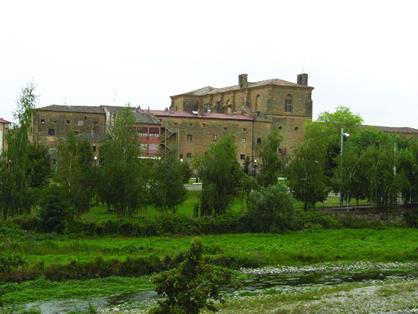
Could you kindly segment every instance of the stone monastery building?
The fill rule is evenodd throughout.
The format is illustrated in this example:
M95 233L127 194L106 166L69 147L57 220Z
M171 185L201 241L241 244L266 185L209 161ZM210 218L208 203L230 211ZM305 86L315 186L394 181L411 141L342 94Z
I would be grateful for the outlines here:
M188 92L171 96L171 106L165 110L143 110L139 108L133 109L136 117L135 129L138 133L141 146L141 154L146 157L156 157L161 151L175 149L181 159L190 159L205 152L215 142L225 134L231 134L235 139L237 150L237 159L243 162L247 156L253 161L257 159L257 147L274 127L280 129L283 139L280 151L284 155L290 152L303 138L305 121L312 119L312 87L308 86L308 75L304 73L297 75L296 83L277 79L272 79L255 82L249 82L247 74L240 74L236 85L220 88L208 86ZM33 117L33 141L48 145L52 154L56 151L58 143L64 139L70 128L80 135L92 141L92 149L96 152L118 110L123 107L111 106L73 106L52 105L45 107L37 108Z

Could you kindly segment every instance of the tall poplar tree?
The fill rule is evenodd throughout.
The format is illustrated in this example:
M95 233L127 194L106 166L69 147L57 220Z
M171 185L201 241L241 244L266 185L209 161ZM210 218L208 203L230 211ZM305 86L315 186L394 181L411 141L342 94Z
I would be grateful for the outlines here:
M33 84L29 84L22 90L21 95L17 103L18 107L15 116L17 123L14 127L10 129L7 136L8 148L2 157L0 165L0 206L4 220L9 216L20 214L28 213L33 205L35 199L31 189L30 171L31 163L29 156L30 148L29 136L31 131L32 115L36 100Z
M100 161L98 185L100 198L103 201L120 216L131 215L146 204L146 184L142 165L140 157L140 149L137 132L133 129L135 118L131 108L128 106L117 112L116 117L110 129L109 137L103 144L100 150Z

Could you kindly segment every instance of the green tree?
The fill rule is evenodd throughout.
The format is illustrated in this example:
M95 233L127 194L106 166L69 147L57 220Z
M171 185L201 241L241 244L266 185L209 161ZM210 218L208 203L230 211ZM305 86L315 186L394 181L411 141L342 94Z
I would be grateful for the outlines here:
M279 148L282 138L280 134L278 129L273 128L271 132L262 143L259 153L261 161L261 168L260 172L257 177L257 183L262 186L265 187L276 184L277 183L279 174L282 169L282 164L279 158Z
M66 223L70 222L73 218L73 211L69 208L69 204L66 197L65 192L61 187L55 184L50 184L43 192L40 202L40 206L39 215L43 231L48 232L57 232L61 233L64 231Z
M202 256L204 251L204 247L200 241L196 240L192 242L190 250L185 254L184 259L177 268L161 273L154 277L154 281L158 295L164 299L158 301L158 307L154 308L150 313L157 314L198 314L200 310L206 308L213 312L217 310L214 301L218 300L222 300L220 290L221 286L231 282L232 275L231 272L224 269L205 262Z
M35 199L30 186L31 182L29 175L31 166L31 162L29 156L30 147L29 136L31 128L32 113L35 106L36 98L33 85L29 84L28 86L22 89L21 96L17 103L18 107L15 116L18 122L13 128L9 130L7 138L8 146L8 150L3 154L0 164L0 206L4 220L9 216L21 214L29 212L34 203Z
M306 210L310 207L315 207L315 202L323 201L327 198L329 190L328 180L325 174L325 156L324 151L319 145L310 145L310 142L306 142L294 152L287 169L289 185L293 193L294 197L304 203L304 209Z
M197 161L197 167L199 176L202 180L202 189L200 203L200 216L220 215L224 213L229 207L234 199L240 191L240 186L243 173L241 168L236 159L236 150L232 135L225 135L222 139L215 144L211 146L207 153Z
M397 158L398 166L397 170L399 187L402 194L404 204L412 204L418 202L418 140L413 138L404 139L400 138L398 141L398 147Z
M339 106L334 113L326 112L321 113L316 121L307 124L305 135L305 142L309 141L311 145L318 145L324 150L325 158L325 173L330 180L335 175L335 171L337 167L336 159L339 157L340 151L341 129L345 129L343 131L352 135L360 129L362 121L362 118L358 115L352 114L348 107ZM334 190L338 191L340 187L338 182L334 181L330 181L330 183L335 183Z
M288 190L288 187L281 183L277 183L276 185L271 185L265 188L263 188L250 194L248 202L248 217L253 230L257 232L274 232L287 230L291 228L292 226L294 216L293 203L293 199Z
M90 202L94 193L94 185L95 173L93 155L91 144L87 139L83 139L79 137L72 131L67 133L66 141L58 145L58 153L56 174L55 177L56 181L60 183L64 192L64 196L68 201L71 207L75 209L78 215L90 209Z
M124 216L132 214L137 210L146 204L146 184L145 171L141 165L139 140L137 134L133 129L135 118L131 108L128 106L118 111L110 130L108 139L102 145L100 151L100 161L98 187L101 200L116 211L119 216Z
M52 173L51 160L49 155L47 146L35 143L29 146L29 158L31 162L28 175L29 174L30 186L34 188L40 188L45 187L48 183Z
M161 157L161 159L156 161L150 179L150 189L151 199L154 205L159 209L164 212L172 211L174 213L177 206L185 200L186 196L186 191L184 185L184 167L182 162L176 158L175 152L170 152Z

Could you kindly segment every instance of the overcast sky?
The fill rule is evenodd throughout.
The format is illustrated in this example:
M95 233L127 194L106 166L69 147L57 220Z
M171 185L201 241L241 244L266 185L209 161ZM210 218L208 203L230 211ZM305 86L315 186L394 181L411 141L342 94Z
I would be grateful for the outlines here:
M266 1L260 0L212 1L120 1L42 1L0 0L0 117L11 119L21 87L31 80L37 85L38 107L53 104L82 105L122 105L129 102L134 106L162 109L171 105L169 96L208 85L219 87L237 84L238 73L248 73L250 81L277 78L293 81L302 70L309 74L309 85L313 86L314 118L322 111L332 111L339 105L349 106L353 112L361 115L367 124L418 127L418 6L412 1Z

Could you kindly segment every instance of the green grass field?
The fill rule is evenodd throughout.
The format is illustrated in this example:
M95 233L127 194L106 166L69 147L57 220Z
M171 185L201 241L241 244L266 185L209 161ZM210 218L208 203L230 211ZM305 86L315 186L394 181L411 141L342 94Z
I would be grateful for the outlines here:
M121 219L111 212L103 205L99 205L91 208L89 212L83 214L80 218L87 222L98 223L104 222L110 220L116 220ZM176 213L188 216L193 216L194 205L199 203L199 192L193 191L188 191L186 200L178 206ZM153 206L147 206L146 208L133 215L133 217L123 218L122 219L127 219L133 221L140 219L147 216L157 216L161 215L161 212ZM339 204L339 200L338 196L331 196L323 203L317 203L317 208L325 207L338 206ZM245 202L237 198L229 209L234 212L239 212L245 210ZM294 209L303 209L303 203L299 201L294 201ZM368 204L367 200L361 200L358 204L363 205ZM356 206L355 200L352 200L351 205Z
M286 265L334 261L357 261L361 260L378 261L418 261L418 229L388 228L383 230L352 229L304 231L282 234L248 234L208 235L200 237L205 246L222 250L226 256L249 258L262 265L287 264ZM33 239L4 241L0 246L4 254L19 254L31 263L43 262L47 264L52 263L67 263L72 260L85 261L91 260L98 256L108 259L112 258L123 259L128 256L141 257L153 255L161 257L168 255L173 255L186 250L194 237L186 236L131 238L112 237L108 236L100 238L96 237L75 239L70 239L63 237L52 240L39 240Z

